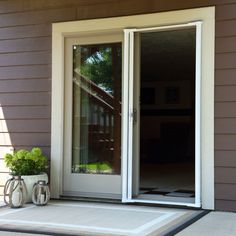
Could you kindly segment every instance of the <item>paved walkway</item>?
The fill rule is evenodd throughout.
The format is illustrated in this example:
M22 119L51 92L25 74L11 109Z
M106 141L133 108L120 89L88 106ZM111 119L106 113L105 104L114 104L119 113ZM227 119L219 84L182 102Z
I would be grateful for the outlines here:
M196 222L177 234L177 236L236 236L236 213L222 212L211 212Z

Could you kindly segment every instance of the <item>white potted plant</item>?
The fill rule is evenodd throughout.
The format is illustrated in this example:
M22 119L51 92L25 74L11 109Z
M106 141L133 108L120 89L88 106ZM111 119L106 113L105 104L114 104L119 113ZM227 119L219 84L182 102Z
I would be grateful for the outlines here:
M44 155L43 157L41 149L36 147L37 148L34 148L30 151L22 149L18 151L16 151L12 154L6 154L4 160L6 164L6 166L10 169L11 173L10 174L14 176L21 176L21 178L25 180L24 181L26 185L27 191L27 201L25 202L32 202L32 192L34 184L38 182L40 180L44 180L47 184L48 182L48 175L45 173L48 167L48 160Z

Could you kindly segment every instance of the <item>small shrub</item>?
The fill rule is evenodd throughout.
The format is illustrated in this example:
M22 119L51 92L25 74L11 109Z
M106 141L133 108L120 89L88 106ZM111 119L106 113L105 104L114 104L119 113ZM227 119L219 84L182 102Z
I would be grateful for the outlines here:
M48 167L48 161L46 157L42 155L42 152L40 148L34 148L30 151L29 151L22 149L18 151L16 151L12 154L6 154L4 158L6 165L11 171L12 173L10 174L15 175L35 175L40 174L43 172L45 172Z

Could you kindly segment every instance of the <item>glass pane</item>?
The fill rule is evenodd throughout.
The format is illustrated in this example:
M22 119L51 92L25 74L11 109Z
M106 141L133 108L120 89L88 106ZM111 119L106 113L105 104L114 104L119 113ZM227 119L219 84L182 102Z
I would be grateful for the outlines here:
M151 195L153 199L159 199L160 195L163 197L187 197L189 202L193 202L195 194L195 87L196 27L191 28L143 33L140 34L140 56L141 72L140 91L141 95L140 120L140 193L144 195Z
M121 43L111 43L107 44L87 45L73 45L73 129L72 133L73 137L72 152L72 173L101 174L120 174L121 132L121 54L122 52Z

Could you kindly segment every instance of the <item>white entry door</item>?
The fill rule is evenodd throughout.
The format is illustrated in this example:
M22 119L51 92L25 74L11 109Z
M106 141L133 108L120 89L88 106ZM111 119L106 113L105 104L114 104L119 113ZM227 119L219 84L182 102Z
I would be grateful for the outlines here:
M200 123L201 67L201 22L178 25L137 29L125 29L125 50L124 54L126 77L127 87L125 103L124 122L129 127L122 138L128 144L123 146L123 157L127 157L123 169L123 202L135 202L169 204L199 207L201 203L200 196L200 164L201 157L200 136ZM186 175L181 172L186 170Z
M121 198L121 108L122 104L121 100L122 62L122 34L109 34L111 35L85 36L65 39L65 110L64 135L65 139L64 146L64 160L63 195L68 196L95 197L114 198Z

